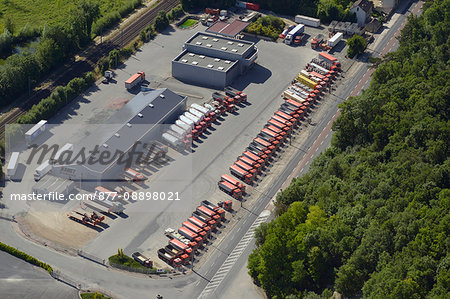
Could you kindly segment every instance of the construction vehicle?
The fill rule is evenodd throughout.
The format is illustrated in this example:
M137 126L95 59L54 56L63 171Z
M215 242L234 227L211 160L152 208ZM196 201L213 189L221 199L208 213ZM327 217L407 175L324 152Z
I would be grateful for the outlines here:
M194 217L208 224L211 228L212 229L216 229L218 223L211 217L209 217L196 211L195 210L192 214L192 217Z
M318 34L311 42L311 47L312 49L316 49L316 48L320 47L324 40L324 38L323 34Z
M219 226L221 219L221 218L216 212L211 210L206 207L201 205L196 208L196 211L209 217L216 221Z
M250 185L251 185L255 177L255 176L235 165L231 165L230 168L230 172L235 176L244 182Z
M200 220L195 217L192 216L188 218L188 221L200 228L204 230L207 234L210 238L212 233L211 228L206 222Z
M226 174L225 174L221 176L221 181L226 181L240 189L243 192L241 193L245 193L245 185L242 183L234 179L228 175ZM265 162L261 159L258 159L257 162L261 164L260 161Z
M172 265L175 267L180 267L182 264L182 260L174 255L170 253L163 248L160 248L158 251L158 257L165 262L170 265Z
M200 204L209 209L210 209L215 212L220 216L222 220L225 220L225 211L218 206L206 200L203 200Z
M225 200L227 201L222 201L218 203L219 206L228 211L232 211L232 201L230 200Z
M145 179L144 175L130 168L127 168L124 172L125 177L132 181L141 182L143 182Z
M201 237L205 243L208 237L208 233L199 227L195 225L188 221L184 221L182 224L182 226L190 230L195 233Z
M200 247L203 246L203 238L199 236L199 235L184 227L180 227L178 230L178 233L188 239L188 240L196 242Z
M133 258L142 265L148 268L152 268L153 266L153 264L152 260L151 260L140 253L138 252L134 252L132 255Z
M140 71L131 76L130 78L125 81L125 85L126 89L130 90L138 84L144 81L145 79L145 72L141 71Z
M218 182L219 189L223 191L234 198L238 200L240 200L242 197L242 193L241 189L240 189L234 185L233 185L226 181L222 181Z
M248 95L243 92L238 90L230 86L226 86L224 90L227 95L233 97L239 96L242 102L246 102L248 101L247 96Z
M285 44L291 45L295 38L295 37L304 32L304 25L300 24L296 26L286 35L285 41L284 39Z

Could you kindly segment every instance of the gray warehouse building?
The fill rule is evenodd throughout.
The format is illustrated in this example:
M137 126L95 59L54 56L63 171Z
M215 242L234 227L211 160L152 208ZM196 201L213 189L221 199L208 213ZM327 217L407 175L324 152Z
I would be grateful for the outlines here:
M231 83L239 76L245 73L255 62L258 55L258 51L254 43L215 35L202 32L198 32L187 41L186 41L183 47L183 51L172 61L172 75L181 81L192 84L216 88L223 88Z
M109 152L114 158L109 159L107 163L85 163L79 164L75 162L69 165L54 165L51 173L56 176L71 180L80 180L84 182L98 182L112 180L117 180L123 178L123 171L125 167L124 158L129 156L128 153L139 151L146 152L142 145L152 140L161 140L161 134L164 129L161 125L166 124L173 124L180 114L186 110L186 105L187 97L179 95L166 88L139 93L132 99L126 105L107 120L105 125L101 125L96 131L91 133L83 145L76 146L74 150L74 156L83 148L90 150L97 146L100 153L95 155L87 155L86 162L90 158L94 158L98 159L101 152ZM114 154L117 153L123 153L122 157ZM134 159L138 157L135 154Z

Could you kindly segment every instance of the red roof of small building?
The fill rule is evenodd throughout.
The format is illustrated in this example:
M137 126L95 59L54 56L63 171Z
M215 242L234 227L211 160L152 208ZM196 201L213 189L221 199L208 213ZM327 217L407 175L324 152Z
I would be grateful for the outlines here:
M236 20L231 23L222 22L218 22L213 25L206 30L207 32L219 34L230 37L234 37L244 30L250 23L249 22L245 22L238 20Z

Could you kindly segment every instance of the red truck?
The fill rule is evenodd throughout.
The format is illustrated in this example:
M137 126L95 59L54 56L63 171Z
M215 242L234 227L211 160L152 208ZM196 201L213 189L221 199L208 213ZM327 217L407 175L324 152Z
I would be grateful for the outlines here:
M171 253L164 248L160 248L158 251L158 257L165 262L170 265L173 265L174 267L178 267L182 265L183 261L178 257L175 254Z
M297 117L295 117L291 115L285 113L281 111L276 111L275 114L276 116L280 117L285 120L290 122L295 126L297 126L299 123L299 116L300 115L296 114Z
M292 131L291 128L288 126L273 119L271 119L266 123L268 124L278 128L286 132L288 136L289 135L293 132Z
M194 257L192 256L194 255L190 255L181 250L177 247L169 244L164 248L167 253L172 256L173 259L178 258L181 260L182 264L186 264L189 263L189 259Z
M227 95L230 96L234 97L239 96L241 102L247 102L247 94L243 93L243 92L236 89L230 86L226 86L224 90Z
M192 213L192 217L196 218L201 221L207 223L213 230L216 229L217 225L217 222L211 217L209 217L203 214L198 212L199 211L195 211Z
M222 220L225 220L225 211L217 205L214 204L206 200L203 200L201 203L201 205L215 212L220 216Z
M182 223L182 226L185 227L190 230L202 237L203 241L205 241L205 243L208 236L208 234L200 228L187 221L186 221Z
M125 170L125 177L133 181L139 182L143 182L145 179L145 177L140 173L130 168L129 168Z
M267 128L263 128L259 134L258 136L270 142L271 142L274 140L278 141L280 144L284 142L284 136L282 136L279 134L278 134Z
M243 162L248 165L254 168L257 172L258 174L262 169L262 164L259 163L255 161L244 156L240 156L238 159L238 160Z
M264 166L269 163L268 162L268 161L263 158L263 157L259 156L256 154L247 150L245 151L244 151L242 155ZM267 156L266 155L264 156L267 160Z
M201 205L197 207L196 211L209 217L211 217L219 224L221 220L221 218L219 214L214 211L213 211L206 207Z
M145 72L141 71L140 71L131 76L130 78L125 81L125 85L126 89L130 90L138 84L144 81L145 79Z
M261 145L266 148L270 149L273 152L278 148L279 142L277 141L274 141L274 143L270 143L271 142L266 141L259 137L258 137L254 139L253 138L253 142ZM275 143L276 142L276 145Z
M246 183L247 184L251 185L255 177L254 176L254 175L246 171L235 165L231 165L230 168L230 172L235 176Z
M204 230L210 238L212 232L211 227L205 222L200 220L195 217L192 216L188 218L188 221Z
M202 246L203 244L203 238L199 236L199 235L184 227L180 227L177 232L189 240L196 242L199 245L197 246Z
M240 200L242 197L242 190L240 189L236 186L226 181L220 181L218 184L219 189L223 191L234 198L238 200Z
M241 190L243 194L244 192L245 194L245 185L242 183L234 179L228 175L226 174L225 174L221 176L221 181L225 181L235 186Z
M238 160L238 161L235 162L234 165L238 166L238 167L247 172L252 174L252 175L256 177L258 173L258 171L252 167L248 165L243 162Z
M171 246L175 248L177 250L183 252L180 254L186 254L189 256L193 256L194 252L192 248L184 243L176 239L171 239L169 242L169 246Z

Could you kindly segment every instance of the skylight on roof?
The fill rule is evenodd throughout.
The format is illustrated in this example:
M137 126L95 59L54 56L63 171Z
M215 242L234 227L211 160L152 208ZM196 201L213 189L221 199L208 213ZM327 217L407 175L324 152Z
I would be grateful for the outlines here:
M230 64L232 62L228 60L225 61L226 64Z
M162 98L165 98L165 95L163 94L158 95Z
M150 103L148 106L151 108L154 108L154 105Z
M120 137L120 134L119 133L115 133L114 136L119 137Z
M224 70L224 67L220 66L217 68L220 70Z
M194 57L196 55L193 53L189 53L189 56Z
M126 127L131 127L131 124L129 123L125 124L128 126Z
M219 58L215 58L214 61L219 62L221 60Z
M188 61L187 59L182 59L181 61L185 63L189 62Z
M218 42L219 40L216 38L213 39L214 42Z
M192 63L193 65L197 65L199 63L197 61L193 61Z
M225 47L220 48L225 51L228 49Z
M199 55L199 58L204 59L206 57L203 55Z
M143 116L143 114L139 113L136 115L140 118L144 117Z
M245 45L241 43L238 43L239 48L240 47L243 47Z
M196 42L196 45L201 45L203 43L201 42Z
M212 47L212 45L210 44L206 44L207 47Z
M214 66L212 64L208 64L207 66L208 68L212 68Z
M234 52L237 52L237 49L233 49L230 51Z
M229 41L228 42L229 45L233 45L233 42Z
M203 36L202 38L203 40L207 40L209 38L207 36Z

